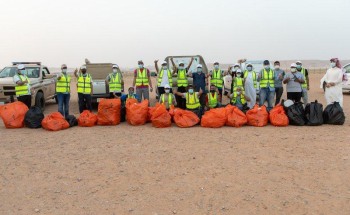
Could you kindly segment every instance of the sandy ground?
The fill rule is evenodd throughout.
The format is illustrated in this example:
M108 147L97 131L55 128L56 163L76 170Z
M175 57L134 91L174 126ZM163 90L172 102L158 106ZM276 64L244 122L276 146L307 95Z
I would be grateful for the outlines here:
M350 214L350 147L349 142L350 122L349 117L344 126L294 127L279 128L271 126L260 128L255 127L208 129L199 127L180 129L174 125L170 128L160 129L154 128L149 124L135 128L124 123L118 126L85 128L76 127L58 132L50 132L42 129L34 130L25 128L14 130L5 129L0 122L0 214L237 214ZM320 74L311 74L311 91L310 100L316 99L325 104L323 92L319 87ZM78 117L78 110L75 92L71 104L71 111ZM350 110L350 95L344 95L345 112ZM57 106L53 102L47 106L46 114L57 110Z

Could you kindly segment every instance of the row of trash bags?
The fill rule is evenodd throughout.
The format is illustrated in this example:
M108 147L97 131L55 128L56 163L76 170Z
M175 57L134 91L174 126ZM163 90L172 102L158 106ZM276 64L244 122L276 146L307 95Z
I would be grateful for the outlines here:
M345 121L345 115L339 103L335 102L329 105L323 110L323 105L317 101L307 104L304 110L303 103L293 103L283 102L268 112L265 106L261 106L255 105L254 108L244 113L235 106L229 105L221 108L211 109L204 114L201 119L194 112L173 107L168 111L164 105L157 103L155 107L148 107L148 99L138 103L136 99L128 99L123 108L120 99L102 99L99 104L97 115L87 110L83 111L77 120L74 115L70 115L65 118L58 112L51 113L45 117L40 108L36 107L29 108L21 102L15 102L0 107L0 115L4 123L6 128L20 128L25 126L31 128L42 128L52 131L56 131L66 129L77 125L83 127L91 127L97 125L117 125L124 120L121 113L126 112L126 121L131 125L136 126L145 124L150 121L153 127L160 128L170 127L173 121L178 127L185 128L194 126L200 123L201 127L218 128L224 126L241 127L246 124L252 126L261 127L266 126L269 122L274 126L283 126L294 125L301 126L305 125L314 126L325 124L342 125Z

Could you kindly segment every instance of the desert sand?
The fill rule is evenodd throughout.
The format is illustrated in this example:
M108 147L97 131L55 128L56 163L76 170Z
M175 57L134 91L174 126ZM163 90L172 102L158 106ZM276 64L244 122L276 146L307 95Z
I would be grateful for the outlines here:
M198 126L186 129L177 128L175 124L170 128L158 129L148 125L133 127L125 123L115 126L85 128L77 127L57 132L50 132L43 129L32 130L27 128L11 130L0 124L0 214L166 214L339 214L350 214L350 121L348 115L350 108L350 95L344 95L344 109L348 118L343 126L298 127L290 126L283 128L268 126L260 128L246 126L242 128L225 127L218 129L202 128ZM325 105L323 90L318 87L321 74L310 74L311 84L310 101L317 99ZM71 113L79 117L76 93L72 92ZM45 114L57 111L57 105L53 101L47 105ZM131 84L131 78L127 77L127 83ZM154 92L151 101L155 102Z

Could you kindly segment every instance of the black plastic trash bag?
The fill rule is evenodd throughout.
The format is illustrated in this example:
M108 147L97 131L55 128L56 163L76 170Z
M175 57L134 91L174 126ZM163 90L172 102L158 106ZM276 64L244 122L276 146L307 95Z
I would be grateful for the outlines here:
M70 127L77 126L78 124L78 122L75 116L73 115L68 115L66 118L66 120L69 124Z
M40 107L34 106L32 107L30 107L30 108L25 115L25 120L24 118L25 125L29 128L42 128L41 123L44 118L44 115Z
M303 105L300 101L299 103L295 103L292 105L288 107L285 107L287 116L288 116L289 122L290 125L294 125L301 126L305 125L305 113Z
M310 126L315 126L322 125L323 123L323 105L316 100L314 101L316 102L312 102L306 105L305 110L306 124Z
M325 109L323 113L323 119L325 124L342 125L344 124L345 120L345 115L342 108L338 102L334 102L334 103L328 105Z

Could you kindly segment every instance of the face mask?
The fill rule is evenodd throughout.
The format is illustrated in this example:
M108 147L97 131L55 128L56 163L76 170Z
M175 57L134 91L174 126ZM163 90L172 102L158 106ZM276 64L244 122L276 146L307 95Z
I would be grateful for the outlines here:
M117 69L113 69L113 72L114 74L117 73Z
M279 65L275 65L275 69L279 69L281 67Z
M291 72L293 73L296 72L296 68L291 68Z
M140 64L137 66L141 69L144 67L142 66L144 65Z
M335 62L331 62L330 64L331 68L333 68L337 65L336 64Z
M18 70L18 74L22 74L21 75L25 74L25 70Z
M168 69L167 66L163 66L163 70L167 70Z
M169 93L170 91L170 89L165 89L165 93Z
M233 71L237 71L238 69L238 67L234 67Z
M179 66L178 68L179 70L183 70L184 68L184 66Z
M214 65L214 67L216 70L219 69L219 65Z
M129 95L133 95L133 91L129 91Z
M297 65L297 69L301 69L303 67L301 65Z
M67 70L68 69L62 69L62 73L66 74Z
M247 67L248 72L249 71L252 71L252 67Z
M269 65L265 65L264 67L265 69L269 69L271 67Z
M241 77L241 74L239 73L238 72L237 77Z
M194 90L193 92L193 89L189 89L189 91L187 91L191 94L193 94Z
M199 73L203 72L202 71L202 69L198 68L197 71Z
M241 94L241 92L237 92L237 96L240 96Z

